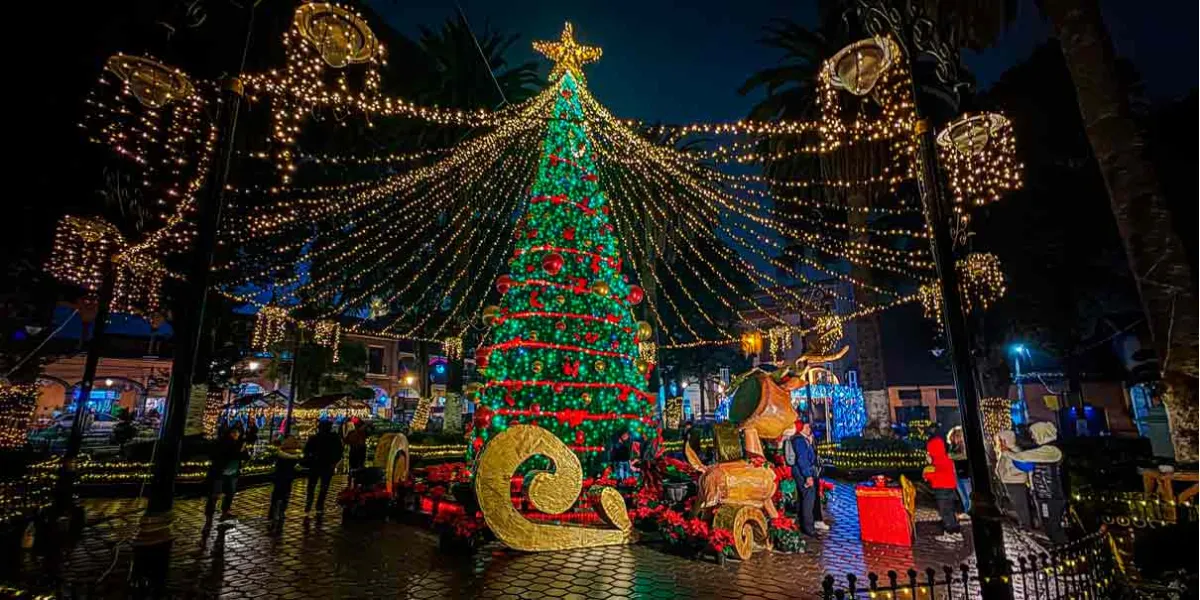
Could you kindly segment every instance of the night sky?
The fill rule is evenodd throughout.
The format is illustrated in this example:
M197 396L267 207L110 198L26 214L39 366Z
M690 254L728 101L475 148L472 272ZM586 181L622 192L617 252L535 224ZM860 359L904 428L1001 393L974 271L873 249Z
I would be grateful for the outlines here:
M696 0L690 2L591 0L557 3L528 0L459 0L477 36L489 25L494 30L522 35L509 54L513 64L536 59L545 73L546 63L528 46L533 39L557 39L565 20L573 21L579 41L604 48L604 58L586 68L591 91L619 117L668 122L737 120L745 116L758 97L741 97L735 90L754 71L777 63L780 54L757 43L763 28L772 18L785 17L804 24L816 24L816 2L757 0L739 3ZM1197 3L1162 0L1100 0L1118 53L1131 60L1142 74L1151 100L1168 100L1182 95L1197 85ZM1018 19L996 46L981 53L966 52L964 59L984 89L1009 67L1025 59L1036 46L1046 40L1052 28L1039 15L1033 0L1019 0ZM369 4L401 32L416 39L419 25L434 27L456 14L456 3L443 0L371 0Z

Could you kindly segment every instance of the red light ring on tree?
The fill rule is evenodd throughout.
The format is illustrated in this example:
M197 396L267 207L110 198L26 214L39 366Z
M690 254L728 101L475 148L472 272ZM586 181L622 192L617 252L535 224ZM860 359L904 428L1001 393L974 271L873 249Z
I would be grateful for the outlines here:
M633 360L632 355L609 351L597 350L577 346L544 342L515 339L510 341L482 348L486 353L496 349L525 348L532 348L549 349L569 351L602 356L628 359Z
M617 383L583 382L549 381L545 380L519 381L510 380L489 382L483 385L484 389L491 387L520 388L526 386L560 386L566 388L584 388L588 389L605 388L615 388L627 393L637 395L649 402L653 402L654 395L640 390L632 386ZM635 414L633 418L639 418Z

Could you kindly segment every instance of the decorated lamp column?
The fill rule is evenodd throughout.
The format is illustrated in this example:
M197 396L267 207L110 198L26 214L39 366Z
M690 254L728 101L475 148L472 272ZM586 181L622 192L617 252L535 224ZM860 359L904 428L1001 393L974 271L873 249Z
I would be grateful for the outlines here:
M937 135L930 121L921 117L916 107L916 82L910 77L903 93L912 109L911 122L916 175L938 282L921 290L922 296L928 299L927 308L937 312L944 329L963 426L973 483L973 519L971 534L980 573L982 597L997 600L1013 597L1003 539L1002 520L991 486L978 396L968 344L969 337L955 245L965 231L967 222L964 204L996 200L999 191L1019 184L1019 177L1005 172L968 181L961 176L982 169L1003 169L1016 163L994 161L989 165L974 164L964 172L953 160L939 165ZM955 93L962 82L957 79L958 51L939 37L939 28L913 4L899 10L882 0L857 0L853 6L867 32L878 37L847 47L832 58L830 70L844 78L834 86L863 96L894 65L906 59L910 75L919 58L933 63L937 79ZM941 146L974 153L987 138L998 119L983 118L964 123L951 123L944 138L955 138ZM984 200L967 199L964 192L981 192L989 196ZM953 199L943 180L947 170L952 180ZM1011 144L999 151L1011 151Z

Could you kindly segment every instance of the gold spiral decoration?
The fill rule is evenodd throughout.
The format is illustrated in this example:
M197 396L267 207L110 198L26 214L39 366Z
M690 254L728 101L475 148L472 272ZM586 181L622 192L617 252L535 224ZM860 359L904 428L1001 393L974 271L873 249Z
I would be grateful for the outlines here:
M713 519L713 529L724 529L730 531L734 539L733 547L738 558L744 560L749 559L757 545L769 550L771 546L766 521L762 511L749 506L723 505L716 510Z
M571 508L579 497L583 480L581 464L570 448L547 430L533 425L515 425L497 435L484 448L479 458L474 485L478 501L487 525L500 541L512 548L524 551L559 550L631 543L636 538L623 501L616 489L606 488L591 491L594 504L603 521L613 528L597 528L533 522L525 518L513 505L510 494L511 478L525 461L534 456L544 456L554 464L554 472L540 471L532 474L525 489L529 502L539 511L549 514L559 514Z

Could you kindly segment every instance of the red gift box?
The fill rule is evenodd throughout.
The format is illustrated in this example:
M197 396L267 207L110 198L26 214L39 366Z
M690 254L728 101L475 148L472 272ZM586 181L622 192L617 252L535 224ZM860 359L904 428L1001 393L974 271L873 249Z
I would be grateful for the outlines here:
M879 487L872 485L858 485L856 489L856 493L861 539L865 542L873 542L912 547L912 533L910 527L910 517L904 505L902 487Z

